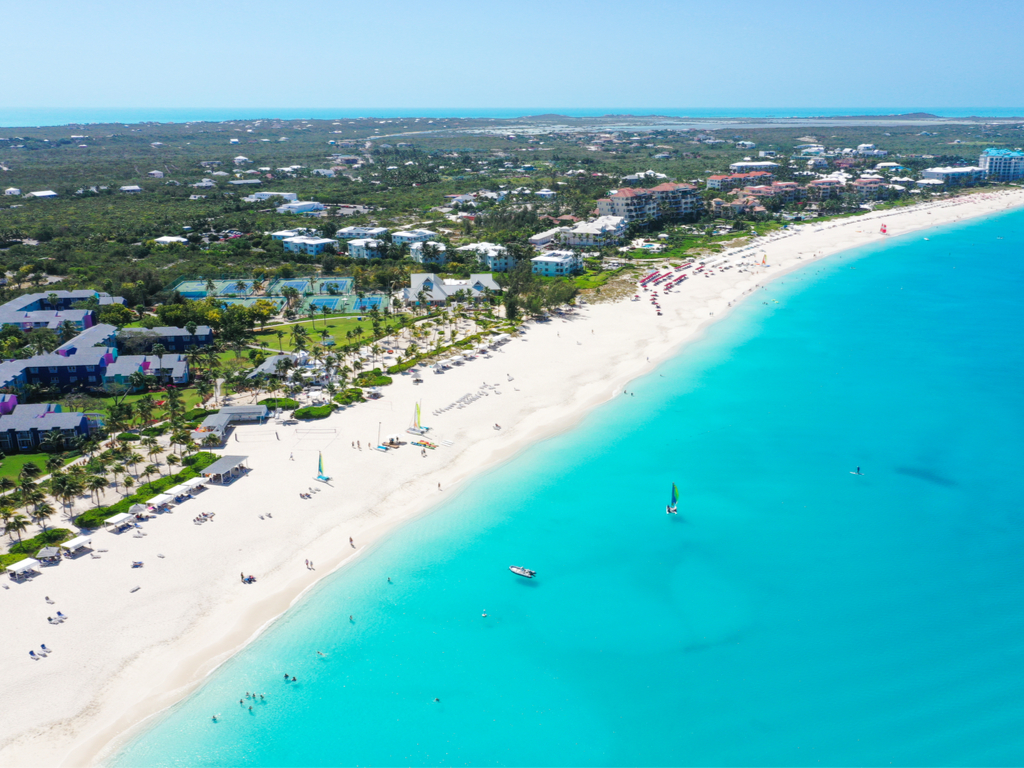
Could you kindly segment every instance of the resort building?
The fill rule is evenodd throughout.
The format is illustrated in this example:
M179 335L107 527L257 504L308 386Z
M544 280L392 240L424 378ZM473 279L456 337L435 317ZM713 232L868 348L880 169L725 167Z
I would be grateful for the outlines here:
M569 231L570 227L558 227L533 235L528 240L529 244L539 248L548 245L561 235Z
M559 277L572 275L582 269L582 256L572 251L564 250L547 252L531 259L531 271L536 275L548 277Z
M390 231L384 227L372 227L350 226L341 229L336 232L335 237L339 239L344 239L348 240L360 238L373 238L377 239L381 238Z
M368 238L363 238L348 241L348 253L350 257L360 259L367 259L380 258L385 244L383 240Z
M627 224L636 221L655 220L665 216L671 219L676 219L698 214L703 205L697 188L689 184L665 183L649 189L638 188L617 190L608 196L597 201L597 209L600 216L608 216L621 217Z
M842 180L835 178L814 179L807 184L806 189L809 196L819 200L837 196L842 192L844 185Z
M4 190L4 195L11 196L18 196L21 194L21 190L18 188L11 187Z
M212 435L222 443L233 425L237 423L262 423L268 418L268 410L266 405L251 405L227 406L220 409L218 413L208 416L191 434L193 441L201 443ZM216 468L216 464L207 469L213 470ZM237 457L223 457L227 459Z
M882 191L887 186L882 178L858 178L851 183L850 187L852 192L860 199L877 199Z
M922 179L932 179L941 181L948 185L958 185L969 186L985 180L986 172L983 168L974 166L966 167L938 167L926 169L921 172Z
M780 167L778 163L763 160L755 161L747 159L730 164L729 168L732 173L747 173L757 171L763 171L773 173L776 169Z
M581 222L563 231L554 240L559 243L571 246L593 246L598 247L618 243L626 236L627 222L625 217L605 215L588 222Z
M286 203L278 207L276 211L283 214L312 214L324 210L325 206L322 203L311 201L300 202L299 201Z
M410 305L418 305L422 302L431 305L440 305L455 297L460 291L468 298L477 299L491 292L499 292L501 289L490 274L471 274L468 280L443 279L432 273L411 274L410 287L402 289L398 297Z
M258 191L242 199L247 202L256 202L266 200L275 197L279 197L288 202L298 202L298 197L297 193L289 192Z
M442 243L431 241L425 242L418 242L411 245L409 250L411 259L419 263L435 263L441 265L446 264L446 246Z
M300 235L283 239L282 243L286 251L297 253L304 253L310 255L319 255L329 249L333 250L338 244L334 239Z
M154 345L160 344L167 352L184 352L194 347L208 346L213 343L213 336L212 329L206 325L197 325L194 333L190 333L188 329L168 326L159 326L151 329L141 328L125 328L117 334L118 347L121 348L127 345L133 347L133 351L141 351L150 352ZM113 327L97 325L96 328Z
M12 411L0 416L0 450L6 453L37 451L47 436L55 431L65 440L70 440L80 437L88 437L90 428L86 414L79 412L64 412L59 404L45 404L35 404L15 405Z
M25 197L42 198L46 199L58 197L57 193L51 190L43 190L28 193Z
M487 242L482 242L461 247L456 250L463 252L474 252L481 263L489 272L506 272L512 269L515 264L514 258L510 255L505 247Z
M726 190L741 186L762 184L771 181L774 177L773 173L766 171L754 171L749 173L739 173L724 175L713 175L708 178L706 183L707 189Z
M129 377L139 372L145 376L153 377L161 384L186 385L189 380L189 367L185 355L177 353L171 353L159 356L151 355L121 355L107 365L103 373L103 384L108 388L132 387Z
M143 192L142 188L136 185L128 185L119 187L119 191L125 193L134 194Z
M397 245L408 244L410 245L415 242L425 242L433 240L438 236L437 233L424 229L414 229L416 230L399 231L392 234L392 241Z
M979 165L985 172L988 180L1002 182L1011 181L1024 178L1024 151L989 148L982 153L979 159Z
M188 243L187 238L176 236L162 236L155 239L154 242L159 245L184 244Z

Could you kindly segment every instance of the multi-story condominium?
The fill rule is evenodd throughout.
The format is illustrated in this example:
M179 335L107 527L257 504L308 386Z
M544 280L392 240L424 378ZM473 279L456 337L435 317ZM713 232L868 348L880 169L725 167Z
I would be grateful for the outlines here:
M415 261L419 263L424 263L428 262L443 265L446 263L446 246L442 243L431 241L413 243L410 247L410 257Z
M739 173L724 175L716 175L710 176L707 180L706 185L708 189L728 190L737 187L749 185L757 185L772 181L774 176L771 172L765 171L755 171L747 173Z
M597 200L597 210L602 217L607 216L621 217L628 223L635 221L654 220L666 216L670 218L680 218L690 215L696 215L701 209L701 200L697 188L689 184L665 183L650 189L639 188L618 190L607 197Z
M1004 182L1024 178L1024 152L1013 150L989 148L982 153L979 160L979 165L985 172L988 180Z
M578 223L569 229L557 232L552 236L552 240L565 245L574 246L601 246L620 242L626 234L627 223L625 218L617 216L601 216L591 221Z
M508 253L507 249L502 246L486 242L472 244L458 248L457 251L469 251L474 252L479 260L489 272L505 272L511 270L515 264L514 258Z
M380 227L349 226L338 230L335 234L336 238L349 240L360 238L381 238L389 232L388 228Z
M859 199L876 199L881 191L886 187L884 180L879 178L858 178L851 183L851 190Z
M334 239L309 236L296 236L287 238L282 241L285 250L290 252L303 253L310 255L319 255L326 251L328 247L336 247L338 243Z
M384 246L384 241L370 238L362 238L348 241L348 253L351 258L364 259L380 258L382 254L382 250Z
M844 185L841 179L827 178L825 179L816 179L809 182L806 188L809 195L815 199L824 199L839 195L842 191Z
M393 233L392 240L396 245L407 244L411 244L415 242L424 242L433 240L438 236L437 233L424 229L416 229L414 230L400 231Z
M568 276L582 269L582 256L570 250L551 251L538 256L531 259L531 267L533 274L550 277Z
M125 328L118 335L119 346L123 345L122 337L137 337L136 351L150 351L154 345L159 344L168 352L183 352L193 347L210 345L214 341L211 328L205 325L198 325L193 334L184 328L173 327L135 328ZM95 326L99 328L104 326Z
M759 161L745 160L730 164L729 168L732 173L747 173L757 171L775 172L773 171L780 167L778 163L767 161Z
M90 425L84 413L78 412L64 412L59 404L50 404L46 403L17 405L15 398L13 410L0 416L0 450L7 452L24 452L35 451L47 436L55 431L66 440L89 435Z
M938 167L922 170L922 178L938 180L948 185L973 185L985 179L985 171L982 167L969 166L965 167Z

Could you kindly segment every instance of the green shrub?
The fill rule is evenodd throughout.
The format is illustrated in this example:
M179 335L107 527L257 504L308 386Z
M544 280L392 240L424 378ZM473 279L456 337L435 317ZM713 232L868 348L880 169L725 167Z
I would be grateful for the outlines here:
M121 441L137 441L141 439L139 435L134 433L128 432L123 432L118 435L117 439Z
M75 536L71 530L60 528L53 528L39 533L34 536L15 543L9 549L10 553L31 557L35 556L39 550L47 546L55 546Z
M330 416L334 409L332 405L325 405L323 406L308 406L294 411L293 416L297 419L322 419Z
M362 389L358 388L349 388L340 393L336 394L333 398L335 402L345 406L364 401Z
M275 398L271 397L259 401L259 404L264 404L267 408L272 410L278 408L288 410L295 409L300 407L300 403L294 399L286 398Z
M380 386L385 386L392 383L392 378L388 376L383 375L380 368L375 368L370 371L363 372L356 377L355 383L361 387Z
M149 437L155 437L163 434L168 431L169 425L165 424L160 426L149 427L141 430L141 435Z
M75 524L83 528L97 528L108 518L116 514L128 511L133 504L143 503L188 479L198 477L202 471L221 457L209 452L200 452L183 460L185 467L176 474L164 477L139 486L134 493L112 505L93 509L78 516L75 520Z

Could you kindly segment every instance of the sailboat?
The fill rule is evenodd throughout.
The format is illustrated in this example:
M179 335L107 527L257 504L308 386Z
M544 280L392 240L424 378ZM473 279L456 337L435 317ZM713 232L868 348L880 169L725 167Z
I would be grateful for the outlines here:
M766 253L763 257L762 264L763 265L767 265L767 260Z
M666 508L666 514L677 514L677 507L679 496L678 486L673 482L671 489L670 496L670 501Z
M322 456L322 452L318 452L319 457L318 460L318 474L315 479L322 482L328 482L331 478L325 475L324 472Z
M421 406L418 401L415 406L413 422L411 427L407 429L408 433L421 436L426 434L430 428L422 425L421 420Z

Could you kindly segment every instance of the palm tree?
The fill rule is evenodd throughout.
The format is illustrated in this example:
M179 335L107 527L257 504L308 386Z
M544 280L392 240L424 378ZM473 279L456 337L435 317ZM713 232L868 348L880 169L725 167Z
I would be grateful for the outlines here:
M127 497L131 488L135 485L135 479L130 475L126 475L123 480L122 484L125 489L125 497Z
M3 476L5 477L0 477L0 494L6 495L17 487L17 484L9 477Z
M109 487L109 483L106 478L98 475L92 475L86 481L86 487L90 492L96 496L96 506L99 506L101 495L105 494L105 490Z
M9 536L14 533L17 533L19 542L21 541L23 532L27 530L29 523L29 519L23 515L19 514L14 514L5 522L5 531Z
M148 483L150 477L155 475L159 475L159 466L156 464L147 464L143 469L141 475Z
M276 331L276 335L279 341L279 349L283 354L283 349L282 340L285 335L284 331L280 329Z
M169 474L171 474L170 468L177 465L181 464L181 460L176 454L171 454L166 457L166 462L168 466Z
M65 459L63 455L53 454L46 458L46 469L51 475L59 471L63 467Z
M19 473L19 478L22 482L35 480L37 478L42 474L40 467L33 462L30 461L25 463Z
M33 515L45 531L47 530L46 525L46 521L54 515L57 511L48 503L41 503L35 508Z

